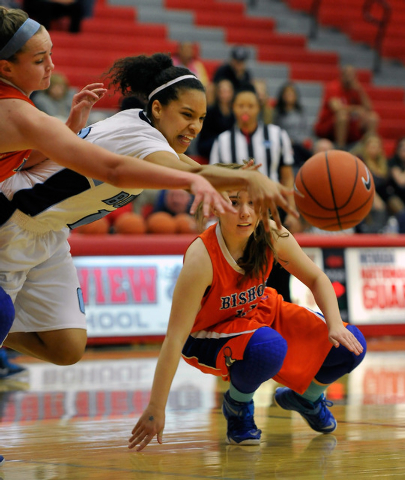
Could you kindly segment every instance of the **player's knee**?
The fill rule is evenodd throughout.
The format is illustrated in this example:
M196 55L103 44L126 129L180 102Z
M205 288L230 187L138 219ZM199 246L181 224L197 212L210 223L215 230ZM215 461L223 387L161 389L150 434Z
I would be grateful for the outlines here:
M356 355L351 352L350 351L352 358L352 365L350 371L347 373L349 373L357 367L363 360L365 356L367 349L367 344L364 336L361 332L356 326L352 325L348 325L347 328L354 335L361 345L362 345L363 349L362 353L358 355Z
M66 351L62 351L54 352L52 356L52 363L57 365L64 366L72 365L78 362L82 357L84 353L84 348L76 347Z
M15 316L15 311L13 303L11 298L0 286L0 319L1 329L7 334L13 323Z
M49 361L57 365L64 366L72 365L78 362L82 357L85 351L87 341L87 337L84 335L78 335L68 336L67 334L66 338L61 341L54 343L51 349L47 348L49 357Z
M261 371L264 378L267 377L266 380L275 376L282 367L287 351L287 342L279 333L268 327L264 327L257 330L249 343L245 352L246 357L250 359L255 366L255 371Z

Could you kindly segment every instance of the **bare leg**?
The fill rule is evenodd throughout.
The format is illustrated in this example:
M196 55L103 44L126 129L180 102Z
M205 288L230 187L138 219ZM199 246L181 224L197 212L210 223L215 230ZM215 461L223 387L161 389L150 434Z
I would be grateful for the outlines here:
M33 332L18 332L9 334L3 344L21 353L26 354L45 361L59 365L70 365L78 362L81 358L84 352L87 341L87 334L85 329L64 329L37 333Z
M347 141L349 121L350 119L348 113L343 109L336 112L335 119L335 143L338 148L345 148Z

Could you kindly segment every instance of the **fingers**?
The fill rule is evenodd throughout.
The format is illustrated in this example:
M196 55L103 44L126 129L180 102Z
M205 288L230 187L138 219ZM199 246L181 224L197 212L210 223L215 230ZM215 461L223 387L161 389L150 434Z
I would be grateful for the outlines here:
M204 217L209 217L211 213L211 209L214 208L221 214L226 213L224 212L236 213L230 202L225 199L222 195L215 191L213 192L199 193L195 194L194 200L190 209L190 213L193 214L195 213L200 203L202 203L203 207L203 213Z
M131 433L133 434L129 439L129 444L127 448L132 449L136 447L136 451L140 451L146 447L150 442L156 434L155 429L151 432L146 429L140 428L142 427L135 426ZM163 430L161 430L158 435L158 438L159 443L162 443L162 438ZM160 436L160 442L159 440Z
M133 436L129 439L129 443L128 448L131 449L135 448L137 450L135 451L140 451L146 447L154 437L154 434L145 434L143 433L137 436Z
M100 88L104 89L104 84L100 82L96 82L98 83L94 83L86 85L81 91L88 90L98 89Z
M78 104L83 101L87 101L92 104L96 103L99 100L106 94L107 90L103 88L96 88L98 89L90 90L84 89L79 92L75 95L75 100L76 104Z
M342 344L344 346L350 351L354 353L356 356L360 355L363 351L363 347L354 335L349 331L345 329L344 335L335 335L337 336L330 335L330 340L333 345L337 348Z

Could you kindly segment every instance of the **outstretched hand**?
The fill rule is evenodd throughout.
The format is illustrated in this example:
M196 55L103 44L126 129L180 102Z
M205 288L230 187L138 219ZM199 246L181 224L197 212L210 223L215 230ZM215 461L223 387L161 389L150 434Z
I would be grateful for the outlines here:
M199 175L194 175L194 180L191 185L190 190L194 196L194 200L190 210L191 215L195 213L199 204L202 203L203 213L205 218L209 217L211 213L211 208L216 209L219 213L223 213L227 212L236 213L230 202L226 199L217 191L214 188L206 179Z
M363 347L351 331L346 328L343 323L337 327L330 330L329 333L329 340L337 349L341 344L356 355L360 355L363 351Z
M282 226L277 206L281 207L283 210L297 218L299 217L298 211L288 203L287 198L294 193L293 189L287 188L279 183L272 180L259 172L247 170L245 175L249 175L249 184L247 189L256 211L260 215L266 230L270 231L270 223L268 213L269 209L278 229L282 229Z
M69 117L66 124L72 131L76 133L86 126L90 112L95 103L101 99L105 95L107 91L104 87L103 83L94 83L88 85L73 96L72 105Z
M135 426L132 431L132 435L129 439L129 443L128 448L131 449L137 446L136 451L140 451L148 445L155 435L157 436L157 440L161 445L163 442L163 431L165 423L165 415L160 413L151 407L147 407Z

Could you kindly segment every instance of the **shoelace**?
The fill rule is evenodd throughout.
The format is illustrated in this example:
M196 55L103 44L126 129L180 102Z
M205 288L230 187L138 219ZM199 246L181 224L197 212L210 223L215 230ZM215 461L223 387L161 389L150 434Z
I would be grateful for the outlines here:
M330 407L333 406L333 402L329 400L328 401L325 397L321 399L317 406L318 407L320 407L319 415L322 420L324 420L327 415L329 413L326 407Z
M247 417L233 416L228 418L228 428L229 430L240 431L244 431L257 430L257 427L254 421L252 416Z
M257 430L257 427L254 421L254 418L249 409L249 404L244 405L246 406L241 406L236 416L233 415L228 417L228 428L232 430L241 431L253 430Z

